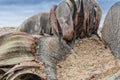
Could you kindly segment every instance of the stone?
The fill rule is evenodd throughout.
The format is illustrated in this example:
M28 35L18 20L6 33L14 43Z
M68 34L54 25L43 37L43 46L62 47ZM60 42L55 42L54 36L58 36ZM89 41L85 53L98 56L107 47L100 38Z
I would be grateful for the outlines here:
M118 58L120 58L120 1L116 3L110 8L110 9L105 19L102 31L102 37L105 43L108 47L110 47L111 50L113 55Z
M72 53L70 47L65 43L63 44L63 48L61 49L59 42L58 37L43 37L39 39L38 44L39 46L37 54L37 60L42 62L44 64L45 70L44 68L45 72L46 76L47 76L47 80L57 80L57 76L56 72L57 74L56 70L57 64L63 60L66 59L67 56L71 54L69 53Z
M44 33L47 34L53 34L52 31L53 31L51 26L49 17L49 13L48 13L42 12L44 13L39 13L34 15L30 17L21 24L23 25L20 25L17 29L17 31L24 32L31 34L38 35L44 35Z
M0 36L0 67L7 67L11 66L9 67L16 65L18 63L25 61L31 60L35 60L35 54L34 49L36 52L36 43L34 39L31 35L21 32L11 32Z

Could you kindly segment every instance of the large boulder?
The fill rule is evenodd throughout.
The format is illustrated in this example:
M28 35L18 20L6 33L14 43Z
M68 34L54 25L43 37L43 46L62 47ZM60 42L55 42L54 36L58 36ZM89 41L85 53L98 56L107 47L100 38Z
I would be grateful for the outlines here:
M113 54L114 55L118 58L120 58L120 1L116 3L110 8L110 9L105 19L102 31L102 37L105 42L110 48Z
M64 42L63 47L64 48L61 48L59 42L58 37L43 37L39 39L38 43L39 47L38 45L37 60L38 60L43 62L45 69L44 68L45 72L46 76L47 76L47 80L58 80L57 77L57 70L56 68L58 63L66 59L67 56L71 54L69 53L73 53L70 47L63 41Z
M15 65L24 61L35 60L35 59L36 43L34 39L31 35L21 32L10 32L12 33L7 33L3 35L0 36L0 67L10 67Z
M48 34L53 34L52 30L53 32L50 22L50 18L49 20L50 16L49 18L49 13L44 13L46 12L42 13L39 13L32 16L25 20L22 24L23 25L20 25L17 29L17 31L29 33L30 34L41 35L45 33Z

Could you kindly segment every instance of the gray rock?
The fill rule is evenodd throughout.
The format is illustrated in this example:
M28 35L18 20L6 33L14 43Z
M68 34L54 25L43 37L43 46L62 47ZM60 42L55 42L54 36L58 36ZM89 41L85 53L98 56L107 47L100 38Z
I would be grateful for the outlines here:
M61 49L59 42L58 37L44 37L40 38L40 39L38 43L39 45L37 56L37 58L38 60L43 62L44 63L45 71L45 72L47 76L47 80L57 80L57 78L56 67L58 63L66 59L66 58L71 52L71 50L69 46L65 43L63 44L63 48Z
M105 19L102 31L102 37L105 42L110 48L114 56L117 56L115 57L120 58L120 1L118 2L112 6L107 15Z
M17 31L25 32L31 34L37 35L41 35L45 33L48 34L52 34L52 30L53 31L51 26L49 17L49 13L41 13L34 15L23 22L21 26L20 24L20 27L17 28Z

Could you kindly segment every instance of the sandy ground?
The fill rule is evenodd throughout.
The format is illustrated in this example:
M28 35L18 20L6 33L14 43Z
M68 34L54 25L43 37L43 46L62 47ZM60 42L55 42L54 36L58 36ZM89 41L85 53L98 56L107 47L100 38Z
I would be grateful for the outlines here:
M106 50L105 47L102 42L97 42L91 39L85 38L87 39L84 39L80 41L79 40L79 45L77 41L76 44L75 51L77 52L77 56L76 59L73 55L69 55L66 59L66 60L61 62L61 63L58 64L57 70L57 74L59 74L58 77L59 80L95 80L92 78L96 78L94 79L96 80L100 79L101 76L101 78L110 77L112 73L113 74L115 69L118 69L115 67L119 67L120 61L113 56L108 47ZM109 71L109 75L108 73Z
M70 55L66 58L67 59L63 61L58 64L57 69L57 74L58 80L99 80L99 79L112 76L112 74L116 73L120 68L119 69L120 65L120 60L116 59L112 54L109 49L109 48L106 49L102 42L98 41L95 41L89 38L90 39L86 38L81 40L76 41L75 50L77 53L77 57L73 56L75 55ZM13 28L0 28L0 35L7 32L15 31L15 29Z

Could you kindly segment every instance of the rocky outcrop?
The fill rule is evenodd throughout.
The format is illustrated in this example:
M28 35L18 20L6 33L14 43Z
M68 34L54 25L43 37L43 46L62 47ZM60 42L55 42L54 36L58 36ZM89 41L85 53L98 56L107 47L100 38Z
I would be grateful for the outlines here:
M38 40L37 40L30 35L22 32L11 32L13 33L8 33L1 36L0 37L0 68L4 68L2 69L0 69L0 80L17 80L15 79L26 80L35 79L36 77L36 80L57 80L56 69L57 64L61 61L64 60L71 51L71 49L65 42L62 50L59 43L59 39L56 37L43 37ZM4 69L7 69L7 72L6 70L4 74ZM37 54L36 51L36 46L37 48ZM29 77L29 76L33 76L34 77ZM38 48L37 46L38 43ZM37 41L39 42L36 42Z
M117 56L115 57L120 58L120 1L118 2L112 6L107 15L105 19L102 31L102 37L105 42L110 48L114 56Z
M120 67L120 60L115 58L111 53L109 49L105 49L103 44L100 42L99 44L96 42L92 40L87 38L83 39L79 42L80 44L79 46L78 42L76 42L75 51L77 52L77 56L76 58L72 55L69 54L70 51L69 50L65 45L63 49L60 49L59 47L59 43L58 38L52 37L44 37L40 39L38 43L39 45L38 49L39 48L36 61L26 61L19 64L17 64L12 68L5 74L4 69L0 68L0 79L1 77L6 78L4 79L8 78L14 80L15 80L18 78L20 78L20 80L30 80L30 79L34 80L39 80L40 77L43 80L47 80L52 78L52 80L56 78L56 75L58 80L82 80L80 79L87 80L119 80L120 78L119 76L120 72L119 73ZM16 57L17 61L20 61L17 59ZM12 29L8 31L10 31L13 29L9 28ZM5 32L0 31L3 33ZM14 73L16 74L13 74ZM3 76L4 74L4 77Z
M50 18L49 15L49 13L39 13L35 15L34 15L23 22L22 25L20 25L17 29L17 31L25 32L31 34L40 35L44 35L44 33L49 34L53 34L52 31L53 31L51 26L49 18Z
M36 54L36 48L37 44L36 39L32 38L34 37L30 35L23 32L8 32L10 33L5 33L5 34L0 36L0 80L32 80L30 79L42 80L40 79L45 80L46 78L44 72L44 66L41 61L37 62L38 61L35 61L36 56L35 52Z
M43 35L44 33L47 34L52 35L56 35L63 39L67 41L67 42L72 48L74 45L75 40L76 38L91 37L93 33L94 34L98 36L97 33L101 17L102 13L101 9L97 1L95 0L67 0L63 1L55 7L52 11L52 15L53 15L54 12L54 17L53 16L51 18L51 12L49 13L40 13L31 17L24 21L22 25L18 28L18 31L26 32L30 34L36 34ZM59 34L53 34L57 32ZM58 28L57 30L55 29ZM54 18L55 17L55 19Z
M38 41L38 43L39 47L37 55L37 58L38 60L43 62L45 69L44 68L47 78L47 80L58 80L57 77L57 70L56 67L57 69L57 64L65 59L66 59L67 56L71 53L72 53L72 52L69 46L65 43L63 44L63 48L61 49L58 38L56 37L44 37L42 38Z
M1 36L0 37L0 67L9 66L11 66L24 61L30 60L34 60L35 58L36 44L34 39L31 35L21 32L11 32L13 33L8 33Z

